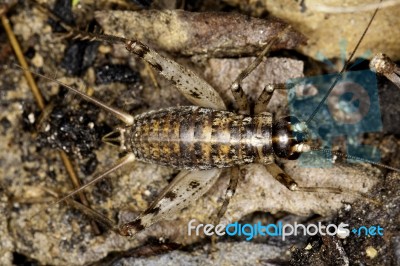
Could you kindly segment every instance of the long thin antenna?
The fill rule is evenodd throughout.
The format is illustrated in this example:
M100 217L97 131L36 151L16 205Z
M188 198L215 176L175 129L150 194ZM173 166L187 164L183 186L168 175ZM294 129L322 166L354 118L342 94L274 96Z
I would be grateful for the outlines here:
M348 154L344 154L340 152L329 150L331 149L322 149L314 147L312 147L311 146L310 151L319 151L323 152L327 154L331 154L345 159L349 159L364 162L373 165L391 170L396 172L400 172L400 169L398 168L386 165L383 164L378 162L374 162L374 161L359 157Z
M70 26L64 22L45 5L40 3L35 0L31 0L43 13L47 14L50 18L58 23L73 36L74 39L89 40L89 41L100 40L112 43L126 43L128 40L124 38L111 35L103 34L89 33L91 32L82 31L78 30L73 27Z
M48 77L36 72L34 72L28 69L26 69L18 65L15 65L24 71L30 72L31 73L37 76L53 82L58 84L65 88L66 88L74 93L78 94L80 96L84 99L100 107L101 108L106 110L122 121L127 125L132 125L134 121L134 117L131 115L123 111L113 107L111 107L104 103L94 98L89 96L82 92L68 85L53 78Z
M66 200L83 190L89 186L99 181L109 174L113 172L130 163L135 161L135 157L133 153L129 153L120 159L112 166L108 169L100 173L87 183L76 189L59 199L52 203L46 206L46 208L38 211L38 212L34 214L29 218L31 219L42 212L43 211L48 209L56 205L61 202Z
M343 74L346 70L349 65L355 54L366 34L376 15L379 10L379 6L374 12L370 20L361 37L357 43L349 58L348 59L345 64L341 71L337 74L334 81L331 85L328 91L313 112L306 122L308 126L312 120L319 111L322 106L323 105L330 94ZM382 0L380 0L381 4Z

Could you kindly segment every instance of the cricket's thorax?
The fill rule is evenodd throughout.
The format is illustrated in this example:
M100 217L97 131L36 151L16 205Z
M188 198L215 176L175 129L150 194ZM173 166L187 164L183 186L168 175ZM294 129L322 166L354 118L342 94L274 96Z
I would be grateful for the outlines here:
M226 111L221 111L193 106L177 107L159 110L142 114L135 117L135 121L131 128L125 134L125 146L133 152L138 160L184 169L203 169L220 168L257 162L270 162L273 156L272 141L272 114L265 113L254 116L245 116Z

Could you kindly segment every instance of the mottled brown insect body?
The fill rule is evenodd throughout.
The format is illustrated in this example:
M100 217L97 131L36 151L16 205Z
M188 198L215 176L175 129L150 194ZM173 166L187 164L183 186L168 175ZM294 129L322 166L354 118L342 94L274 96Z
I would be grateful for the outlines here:
M193 106L187 106L164 109L146 113L135 117L134 123L125 133L125 146L132 151L138 160L190 170L197 169L205 170L215 168L221 168L257 162L271 161L273 156L272 141L272 118L269 112L250 117L226 111L221 111Z

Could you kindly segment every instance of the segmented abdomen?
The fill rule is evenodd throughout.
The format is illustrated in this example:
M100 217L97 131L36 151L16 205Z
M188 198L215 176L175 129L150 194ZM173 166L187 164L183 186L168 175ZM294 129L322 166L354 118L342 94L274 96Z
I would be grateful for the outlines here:
M170 108L146 113L135 117L135 122L132 127L130 146L138 160L169 166L181 169L206 169L227 167L266 160L270 160L272 153L272 117L266 114L252 117L240 115L230 112L192 106Z

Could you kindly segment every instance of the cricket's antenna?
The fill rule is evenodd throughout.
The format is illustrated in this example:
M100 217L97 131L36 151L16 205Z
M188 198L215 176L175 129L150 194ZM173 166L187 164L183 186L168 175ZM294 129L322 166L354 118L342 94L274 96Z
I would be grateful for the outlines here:
M357 43L349 58L348 59L342 69L336 76L334 81L331 85L329 89L323 98L306 122L308 126L312 120L319 111L322 106L325 102L328 97L347 68L354 56L358 48L365 36L376 15L379 10L379 7L375 9L374 13L371 18L361 37ZM380 0L381 4L382 0Z
M121 43L126 44L129 40L125 38L111 35L104 34L100 34L83 31L78 30L74 29L71 29L71 34L73 39L86 40L90 41L94 41L98 40L107 42L112 43Z
M99 181L111 173L130 163L135 161L135 157L133 153L129 153L123 157L116 162L113 166L106 170L100 173L96 176L92 180L78 188L72 191L66 195L59 199L54 202L53 202L48 205L43 209L39 210L37 213L33 214L30 218L31 219L42 212L43 211L48 209L56 205L61 202L66 200L83 190L89 186Z
M390 166L380 163L376 162L363 158L355 156L348 154L340 153L342 152L333 151L329 149L323 149L315 147L311 147L310 150L311 151L320 151L325 153L326 154L333 155L346 159L350 159L352 160L364 162L373 165L391 170L400 173L400 169L395 167Z
M76 39L92 41L99 40L108 42L113 43L123 43L125 44L128 40L124 38L111 35L103 34L92 33L84 31L78 30L62 21L62 19L61 19L45 5L40 3L35 0L31 0L42 12L46 14L53 20L60 24L65 30L69 32L69 36L72 36L73 39Z
M77 94L87 101L92 103L107 111L111 113L117 118L124 122L127 125L132 125L134 121L134 120L133 116L123 111L116 108L110 106L94 98L89 96L82 92L62 82L50 77L45 76L41 74L22 67L18 65L15 65L24 71L27 71L37 76L58 84L63 87L68 89L70 91Z
M38 2L37 0L29 0L32 2L45 14L46 14L53 20L61 25L65 30L69 31L73 29L73 28L64 22L46 5Z

